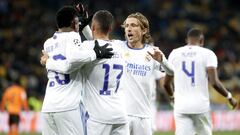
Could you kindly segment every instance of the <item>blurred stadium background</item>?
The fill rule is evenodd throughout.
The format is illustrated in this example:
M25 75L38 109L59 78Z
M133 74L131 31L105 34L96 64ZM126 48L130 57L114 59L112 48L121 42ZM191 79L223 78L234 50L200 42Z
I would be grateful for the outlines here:
M235 0L126 0L84 0L83 2L88 8L89 13L91 14L100 9L106 9L112 12L115 16L115 28L112 34L112 38L124 39L123 30L120 26L124 20L129 14L137 11L142 13L149 19L151 32L156 45L168 56L172 49L181 46L185 44L185 37L187 30L192 27L199 27L203 29L206 37L205 47L209 48L215 52L218 58L219 66L219 77L224 84L233 94L238 99L240 99L240 12L239 8L240 2ZM23 115L22 120L24 120L20 127L22 131L30 131L34 132L40 130L41 124L31 125L32 122L38 123L38 117L45 90L45 86L47 82L45 70L39 63L39 59L44 41L53 34L56 29L54 16L58 8L64 5L71 3L71 0L0 0L0 98L5 90L14 80L20 79L21 85L25 87L28 95L29 103L32 112ZM226 104L226 100L217 93L210 89L213 114L214 130L239 130L231 133L233 135L240 134L240 111L231 111ZM173 130L172 115L171 108L168 103L168 98L163 90L159 90L157 94L158 105L157 124L157 129L163 131ZM0 113L0 133L7 130L7 113ZM231 135L227 133L224 132L223 135Z

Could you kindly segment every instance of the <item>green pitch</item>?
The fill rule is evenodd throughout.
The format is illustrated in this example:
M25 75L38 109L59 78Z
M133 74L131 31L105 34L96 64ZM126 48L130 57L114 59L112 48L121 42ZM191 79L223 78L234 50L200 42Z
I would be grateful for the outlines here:
M240 131L229 131L227 132L214 132L213 135L240 135ZM174 133L172 132L159 132L157 133L153 134L155 135L174 135Z

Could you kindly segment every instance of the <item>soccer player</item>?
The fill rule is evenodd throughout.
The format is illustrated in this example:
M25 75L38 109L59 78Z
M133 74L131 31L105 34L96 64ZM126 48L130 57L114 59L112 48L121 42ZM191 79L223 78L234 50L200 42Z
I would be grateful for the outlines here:
M130 134L133 135L152 135L152 125L151 98L152 94L151 85L152 85L151 81L155 70L159 70L160 66L159 62L161 62L165 70L169 68L166 65L166 59L159 49L150 45L152 43L151 36L149 30L149 23L146 17L138 12L129 15L126 19L122 25L125 31L125 36L127 40L123 47L126 52L125 56L126 58L126 66L127 70L124 87L126 91L126 96L127 110L129 122ZM158 62L151 57L156 57L159 56ZM165 60L165 63L162 61Z
M89 114L89 119L87 122L87 130L88 135L128 135L129 133L126 110L124 99L122 83L122 76L124 72L124 68L125 62L123 58L124 56L124 52L120 45L121 45L121 42L116 40L109 40L109 34L112 30L114 19L111 13L105 10L100 10L94 14L91 27L93 34L94 39L98 41L102 45L106 44L106 43L110 44L113 49L114 55L111 59L104 60L98 60L86 65L83 69L83 75L87 77L85 85L85 93L83 97L86 108ZM89 49L93 49L94 41L87 41L83 43L82 47L85 47Z
M208 79L213 87L222 95L227 98L232 107L235 108L237 104L236 100L232 96L232 94L228 91L226 89L219 80L217 73L217 58L215 54L210 50L206 48L203 48L204 42L204 36L201 30L194 28L188 31L186 42L187 40L187 45L178 48L173 50L170 54L168 59L170 64L172 64L174 71L174 76L166 75L165 79L164 86L168 93L170 97L174 98L174 114L176 126L176 135L191 135L195 134L202 135L212 135L212 127L210 115L210 106L208 86ZM171 83L174 78L174 95Z
M72 63L71 65L75 70L68 74L64 74L54 71L48 70L48 81L45 95L42 108L43 124L43 135L84 135L84 126L82 122L85 119L82 117L83 113L83 108L81 102L81 96L83 88L82 83L82 76L80 72L79 67L98 58L109 58L113 55L110 53L111 49L106 49L107 45L100 47L96 44L93 49L81 51L80 47L81 41L80 37L78 33L79 27L79 20L77 15L77 11L73 7L65 6L58 11L56 15L56 19L58 28L58 31L54 33L53 37L47 39L44 45L44 50L53 61L57 61L59 63L66 59L70 61L78 60L78 63Z
M17 82L6 89L3 95L1 106L1 111L2 111L6 108L7 111L9 115L9 130L8 135L18 135L18 129L20 116L19 116L22 109L22 108L27 111L29 110L27 102L27 97L25 89L17 84Z
M96 60L90 63L85 65L82 69L82 75L85 76L83 101L89 115L89 119L87 121L87 135L113 135L117 134L122 135L128 135L129 133L127 118L126 109L124 101L123 89L121 83L121 79L124 72L124 66L125 62L123 58L124 54L122 47L121 49L122 42L115 40L109 40L109 34L112 30L114 19L111 13L105 10L100 10L94 14L91 27L93 36L96 41L85 41L79 46L83 49L92 50L94 47L94 45L99 43L102 46L106 44L110 44L113 49L114 54L111 59ZM47 66L48 70L52 70L65 73L70 72L72 69L71 65L73 61L67 61L66 59L66 63L58 63L55 61L47 61ZM66 67L68 70L62 70L57 67Z

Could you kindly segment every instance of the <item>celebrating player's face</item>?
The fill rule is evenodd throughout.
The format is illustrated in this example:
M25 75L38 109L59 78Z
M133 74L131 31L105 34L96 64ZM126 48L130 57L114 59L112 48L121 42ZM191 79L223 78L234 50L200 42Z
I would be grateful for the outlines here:
M124 25L125 31L125 36L127 40L130 44L133 43L141 42L142 40L143 35L143 31L140 26L139 21L135 18L127 18Z

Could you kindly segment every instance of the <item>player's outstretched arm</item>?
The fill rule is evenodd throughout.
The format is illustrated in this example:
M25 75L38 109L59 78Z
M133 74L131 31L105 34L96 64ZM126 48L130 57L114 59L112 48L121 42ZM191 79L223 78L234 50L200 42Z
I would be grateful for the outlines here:
M42 55L40 59L40 61L41 65L46 66L47 69L50 70L55 71L61 73L70 73L71 71L70 65L67 60L56 61L51 58L52 59L50 59L48 54L43 50L42 51Z
M231 96L233 95L228 91L227 90L220 81L217 73L217 69L213 67L209 68L208 67L207 71L209 79L210 82L215 89L217 91L223 96L227 98L232 107L232 109L235 109L237 105L237 102L235 98Z
M100 59L105 58L111 58L113 55L112 48L108 48L109 44L105 44L104 46L99 46L99 44L97 40L96 39L95 44L93 50L80 50L77 48L69 48L70 44L68 47L68 54L66 57L61 55L57 56L53 56L53 58L49 58L48 54L46 52L42 51L42 55L40 61L40 62L42 65L46 65L46 68L49 70L55 71L61 73L68 74L78 69L83 65L96 59L96 58ZM95 55L94 57L89 54L95 53ZM64 59L60 59L61 56ZM82 46L84 46L83 43ZM57 57L58 57L60 58L58 59Z

